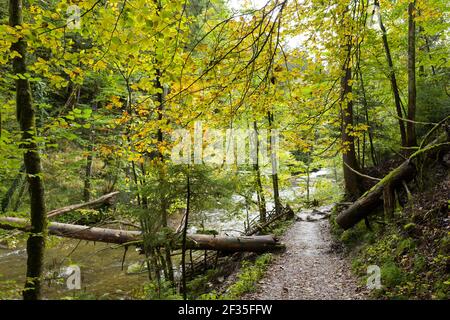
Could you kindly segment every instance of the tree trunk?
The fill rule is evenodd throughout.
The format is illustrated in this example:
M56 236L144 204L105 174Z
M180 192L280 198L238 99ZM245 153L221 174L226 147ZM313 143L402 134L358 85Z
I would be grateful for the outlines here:
M408 110L407 119L409 120L407 123L407 147L413 147L417 145L415 130L415 126L416 100L416 91L415 56L415 15L416 11L415 6L415 1L409 3L408 8Z
M17 117L22 133L22 137L24 152L24 159L25 171L29 185L31 222L30 235L27 241L27 278L23 295L24 300L35 300L40 298L41 292L41 281L46 232L46 220L44 194L44 187L42 177L41 162L38 147L36 141L35 111L32 102L32 96L29 81L22 77L16 80L16 103ZM12 44L11 50L17 52L21 56L16 56L13 60L13 71L16 75L20 74L22 75L27 72L26 59L26 41L21 37L17 42ZM23 22L22 4L22 0L9 0L9 22L12 27L21 26Z
M364 79L361 71L359 71L359 74L361 89L363 97L364 114L366 123L368 127L368 134L370 147L370 151L372 162L372 164L376 167L377 163L375 155L375 151L373 141L373 129L370 122L368 110L369 107L367 101L365 88L364 83Z
M306 199L308 205L310 202L310 171L309 162L306 168Z
M89 139L90 141L87 150L88 154L86 158L85 179L84 179L83 200L86 202L90 200L91 198L91 192L92 190L91 181L93 162L93 146L92 135L91 133Z
M164 166L164 156L159 148L163 146L163 133L161 128L158 128L157 135L158 147L157 155L159 160L158 167L158 174L160 183L163 187L161 189L160 199L160 203L161 217L162 227L167 227L168 223L167 218L167 211L165 195L165 190L166 188L162 185L166 184L166 179L163 166ZM156 87L161 90L157 94L157 101L159 104L157 109L159 125L161 125L163 118L164 102L166 94L166 91L164 87L161 82L161 70L157 69L156 72L157 75L156 80ZM173 266L171 254L171 249L169 245L165 245L165 256L167 264L169 280L173 282L174 280Z
M190 176L189 169L188 167L187 177L186 188L187 186L186 201L186 211L184 225L182 233L182 263L181 261L182 269L182 275L183 295L183 299L186 300L187 298L186 271L186 261L185 256L187 248L188 248L187 243L187 234L188 222L190 211L191 191Z
M336 219L337 224L344 229L349 229L369 214L380 205L383 194L383 191L386 185L390 185L393 187L405 180L405 181L409 180L413 177L414 167L409 160L406 161L400 166L392 171L372 188L356 201L348 208L339 214Z
M389 183L386 183L383 189L383 198L384 214L387 219L391 219L393 216L395 209L395 190L391 182L387 182Z
M402 146L407 146L407 137L404 123L402 119L403 119L402 105L395 73L394 67L391 54L387 36L387 32L384 25L382 21L379 2L378 0L375 0L375 6L377 6L379 11L379 25L382 32L382 40L383 44L389 69L389 77L391 84L392 91L394 96L394 100L399 123L399 126Z
M275 139L278 139L274 134L272 126L274 121L273 114L269 111L267 115L270 130L270 134L268 138L269 140L269 149L271 162L272 172L272 176L271 174L272 179L273 191L275 208L276 214L280 214L282 209L279 194L279 184L277 170L278 170L277 155L278 150L276 150L276 143Z
M353 130L353 101L349 96L352 92L352 87L350 83L352 79L351 58L351 36L347 36L346 53L346 58L343 64L342 70L343 74L341 78L341 92L340 99L342 110L342 141L344 149L343 152L343 166L344 180L346 196L351 199L357 198L360 193L360 177L353 171L350 168L354 169L356 171L360 171L357 161L355 151L354 138L351 131Z
M263 188L262 186L261 175L259 164L259 142L258 129L256 121L253 122L255 138L256 152L256 157L254 160L255 162L253 166L255 173L257 192L258 204L260 216L260 222L265 222L266 218L266 205Z
M231 252L261 252L277 250L285 247L276 238L270 235L258 236L239 236L235 237L199 234L186 234L185 250L209 250ZM125 230L111 229L61 223L54 222L50 222L48 226L48 233L57 236L83 240L119 244L137 244L142 242L142 232ZM11 217L0 217L0 228L8 230L20 230L28 232L31 228L26 219ZM173 247L176 249L182 249L184 240L183 236L173 238ZM157 246L162 247L166 244L162 243Z
M278 239L271 235L255 236L242 236L238 237L220 236L215 236L199 234L189 235L187 239L187 248L199 250L209 250L229 252L262 252L283 249L284 247L278 240Z

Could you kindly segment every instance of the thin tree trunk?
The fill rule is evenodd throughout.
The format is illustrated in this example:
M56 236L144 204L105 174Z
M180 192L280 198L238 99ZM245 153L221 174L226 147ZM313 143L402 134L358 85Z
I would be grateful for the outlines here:
M366 149L366 132L363 133L362 148L362 154L361 169L363 170L365 169L365 165Z
M363 101L365 120L368 127L368 135L370 147L370 151L372 162L374 166L377 165L374 148L372 131L373 129L370 122L368 110L368 106L363 76L361 71L359 69L359 76L362 94L363 98Z
M352 44L351 46L352 36L347 36L347 42L345 46L346 54L346 58L342 67L343 76L341 78L341 92L340 99L342 110L342 141L344 146L343 157L343 166L344 180L346 195L349 198L357 198L360 194L360 178L351 168L360 172L356 157L354 138L351 132L353 125L353 101L349 97L352 91L352 87L350 81L352 80L351 53Z
M427 35L423 35L423 37L425 41L425 46L428 53L428 55L431 61L432 59L431 50L430 48L429 39ZM431 65L432 74L435 75L436 75L435 65Z
M256 178L257 194L259 211L260 215L260 222L263 222L262 223L266 221L266 205L265 198L263 192L259 162L259 144L258 129L256 121L255 120L253 124L254 128L254 132L256 136L255 138L256 152L256 158L254 159L255 163L254 162L253 168L255 172Z
M145 165L142 161L140 164L141 175L139 179L139 182L142 188L140 190L145 189L146 181L146 174ZM147 194L141 193L141 197L142 205L143 208L148 209L148 199L146 195Z
M137 196L138 206L142 206L141 205L140 188L139 185L136 168L135 163L134 161L131 161L131 166L132 170L133 180L137 189Z
M402 105L395 73L391 54L387 36L387 32L381 18L381 12L379 12L379 25L382 32L382 40L383 44L389 69L389 77L391 84L392 91L394 96L394 100L399 123L399 127L401 136L401 140L402 146L406 146L407 142L407 137L404 123L402 119L403 118ZM375 0L375 5L380 9L379 1Z
M90 201L91 197L91 188L92 190L91 181L92 172L93 160L93 144L91 136L90 138L91 142L90 140L87 150L88 154L86 158L85 179L84 179L83 200L87 202L88 201Z
M409 3L408 8L408 108L407 119L409 120L407 123L407 146L412 147L417 145L415 130L415 126L416 100L416 85L415 62L416 59L415 54L415 28L416 30L415 21L415 1Z
M166 179L163 166L164 166L164 156L160 150L164 142L162 129L158 127L157 136L158 146L157 144L158 151L157 153L159 158L158 169L159 180L161 185L160 204L162 226L166 228L168 224L167 211L167 206L165 197L166 183ZM163 119L164 101L166 94L165 89L161 82L161 70L157 69L156 71L157 75L156 80L156 87L161 90L157 93L157 100L159 104L157 109L159 126ZM165 248L165 253L168 271L169 280L173 282L174 280L173 266L171 254L171 249L168 244Z
M155 250L157 254L158 258L160 262L161 266L162 267L165 280L169 279L169 273L168 275L169 269L167 267L166 261L161 252L160 248L158 246Z
M189 171L188 170L187 177L187 185L186 204L186 208L185 221L183 230L182 241L182 262L181 260L182 268L182 281L183 295L183 299L186 300L187 298L186 274L186 264L185 257L187 245L187 234L188 224L190 209L191 192L190 177Z
M395 210L395 190L392 183L388 182L384 187L383 192L383 204L385 217L388 219L391 219Z
M31 225L30 235L27 241L27 277L23 294L24 300L36 300L41 298L41 282L45 244L46 230L47 223L44 196L44 186L43 182L40 156L36 140L35 110L32 103L32 97L30 85L27 79L20 78L16 80L16 103L17 117L22 133L22 137L24 152L24 159L25 171L29 185ZM11 50L17 52L21 56L16 56L13 60L13 70L14 74L25 74L27 70L26 59L26 41L21 37L18 41L12 44ZM22 4L22 0L9 0L9 22L12 27L21 26L23 22Z
M275 138L273 131L273 127L272 129L274 119L273 114L269 111L267 115L269 124L270 134L268 138L269 140L269 149L271 162L272 172L271 176L272 178L273 192L275 208L275 211L277 215L281 213L281 204L279 194L279 183L277 171L278 164L277 163L277 150L274 150L275 146L274 147L276 136Z

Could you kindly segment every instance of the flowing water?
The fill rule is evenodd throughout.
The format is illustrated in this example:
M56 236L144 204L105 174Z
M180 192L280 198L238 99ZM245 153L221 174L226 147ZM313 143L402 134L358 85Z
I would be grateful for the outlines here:
M43 287L43 294L46 299L70 298L83 292L88 293L82 298L127 299L135 297L134 292L148 280L146 272L139 272L143 258L134 248L129 247L124 261L124 248L116 245L92 242L63 238L50 237L45 257L45 281ZM0 248L0 298L15 283L19 291L25 281L26 265L26 251L23 244L15 250ZM239 214L229 215L223 210L214 210L203 214L202 225L194 223L189 232L194 233L201 228L217 230L219 234L236 235L242 234L244 230L244 223L247 218L247 213L244 209ZM303 197L306 191L302 177L291 178L291 186L280 191L280 196L283 203ZM67 277L70 273L67 268L71 265L76 265L80 267L81 275L81 290L69 290L67 286ZM315 180L323 178L328 174L328 170L324 169L311 174L312 186ZM258 215L258 211L249 211L248 215L250 220ZM236 195L232 198L236 202L245 201L241 196ZM271 210L275 204L267 200L267 209ZM309 193L314 194L314 186ZM16 297L21 298L18 290Z
M124 266L122 271L123 248L115 248L111 244L98 243L68 239L58 239L52 237L45 257L45 280L43 286L43 296L48 299L70 297L74 294L79 294L79 290L68 290L67 283L67 267L74 264L80 267L81 273L81 287L83 292L89 293L88 297L122 299L131 297L134 289L139 287L148 278L146 273L127 274L127 268L143 259L132 247L128 249ZM0 293L2 290L3 280L14 280L21 287L25 281L26 265L26 251L22 249L12 251L0 250Z
M235 236L243 234L245 230L245 226L244 222L247 221L247 213L250 221L259 215L259 212L255 209L247 211L245 209L237 214L232 215L223 210L219 210L209 211L200 216L200 218L193 222L188 232L191 233L195 233L203 228L216 231L220 234ZM290 186L280 190L281 203L287 203L299 199L304 198L306 194L305 181L305 177L301 175L290 178ZM322 169L310 174L310 197L314 194L315 190L314 183L320 179L327 179L330 173L330 169ZM274 208L274 203L270 198L266 200L266 209L269 211ZM245 201L244 197L239 195L234 195L232 199L236 202L244 203ZM257 194L253 193L252 199L255 203L257 200Z

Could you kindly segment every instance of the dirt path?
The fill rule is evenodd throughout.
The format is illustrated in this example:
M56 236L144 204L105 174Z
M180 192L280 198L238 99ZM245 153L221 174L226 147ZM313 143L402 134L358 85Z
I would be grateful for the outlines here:
M289 299L293 300L302 299L365 299L365 289L360 287L351 272L348 262L338 253L332 249L332 240L329 231L328 219L312 221L298 221L287 231L282 240L286 245L286 251L277 257L269 267L265 277L258 283L256 292L245 295L242 299L253 299L257 300L266 299Z

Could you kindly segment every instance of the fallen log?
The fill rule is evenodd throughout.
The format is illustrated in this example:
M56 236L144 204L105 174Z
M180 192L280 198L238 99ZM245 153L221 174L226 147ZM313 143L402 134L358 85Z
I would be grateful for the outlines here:
M346 209L337 216L336 219L337 224L344 229L349 229L361 220L367 216L367 215L381 204L384 187L390 185L392 188L404 181L408 181L413 178L414 174L415 168L409 161L406 161L392 171L372 188Z
M79 204L70 205L65 207L53 210L48 212L47 217L50 218L69 212L79 209L90 207L95 207L93 208L100 206L104 204L112 204L114 201L115 196L119 194L120 193L119 191L115 191L104 195L94 200Z
M141 240L141 231L132 231L111 229L94 227L62 223L54 222L49 222L47 229L49 234L57 236L77 239L90 241L94 241L118 244L122 244ZM30 226L27 220L22 218L8 217L0 217L0 228L3 229L12 230L17 229L26 232L30 231Z
M217 236L198 234L187 235L187 249L202 250L209 250L233 252L243 251L252 252L260 252L277 250L284 248L283 244L279 243L278 239L271 235L257 236L240 236L236 237L226 236Z
M449 140L447 136L443 135L425 147L421 148L410 156L410 158L405 161L399 166L393 170L368 191L346 209L339 214L336 218L336 223L344 229L348 229L352 227L361 220L365 218L376 208L383 203L383 197L385 203L385 209L392 210L392 198L385 192L385 188L391 192L405 181L409 181L415 176L416 170L413 160L419 156L425 154L429 158L436 154L440 151L449 147L449 142L441 142Z
M284 248L284 245L279 242L278 239L270 235L260 236L244 236L238 237L220 236L197 234L187 235L187 249L200 250L209 250L233 252L241 251L254 252L272 251ZM140 231L134 231L111 229L61 223L54 222L50 222L48 226L48 233L52 235L90 241L94 241L118 244L137 244L142 242L142 235ZM8 217L0 217L0 228L11 230L18 229L26 232L31 230L27 220L22 218ZM173 242L173 249L181 248L181 240L176 236Z

